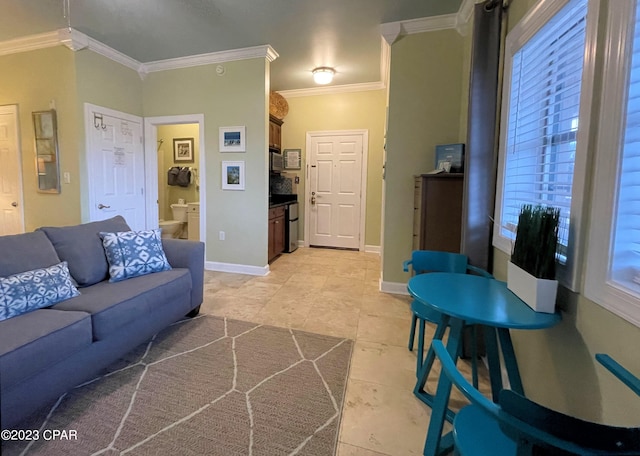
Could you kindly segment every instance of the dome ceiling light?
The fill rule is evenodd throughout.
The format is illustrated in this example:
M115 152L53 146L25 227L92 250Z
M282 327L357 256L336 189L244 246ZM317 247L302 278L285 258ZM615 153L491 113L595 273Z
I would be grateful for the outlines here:
M331 83L335 72L334 68L326 67L319 67L312 70L314 82L320 85L325 85Z

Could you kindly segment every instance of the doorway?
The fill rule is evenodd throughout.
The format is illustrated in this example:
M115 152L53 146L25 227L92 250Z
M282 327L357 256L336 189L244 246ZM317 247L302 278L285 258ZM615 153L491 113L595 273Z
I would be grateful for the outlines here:
M308 132L306 141L307 159L307 181L305 213L305 246L311 246L345 248L364 251L365 214L368 137L368 130Z
M176 220L176 215L172 209L173 204L182 204L199 203L200 199L199 176L199 169L198 165L200 149L199 134L199 123L191 124L170 124L157 126L158 162L158 200L159 220ZM189 218L187 227L183 225L173 236L184 239L199 239L198 231L200 226L192 226L200 213L192 210L188 214ZM180 175L179 179L173 178Z
M0 163L3 163L0 167L0 235L20 234L24 232L24 219L23 200L21 154L19 137L18 105L7 106L0 106Z
M144 118L146 183L147 189L147 226L157 228L160 218L171 219L170 204L179 199L185 199L185 203L195 197L170 193L161 194L160 188L166 186L168 169L175 164L192 168L192 183L190 188L194 191L197 185L197 197L200 203L198 224L199 239L204 242L206 238L206 190L204 122L204 114L151 117ZM177 138L173 135L180 131L190 135L194 134L194 147L198 146L193 161L172 161L174 157L174 148L173 139L191 139L191 135ZM159 210L162 203L163 211ZM161 129L163 134L158 134ZM161 156L160 149L164 152Z

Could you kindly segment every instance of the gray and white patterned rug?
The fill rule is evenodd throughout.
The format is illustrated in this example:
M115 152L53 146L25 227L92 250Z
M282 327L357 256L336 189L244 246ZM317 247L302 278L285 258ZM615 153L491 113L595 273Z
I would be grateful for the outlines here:
M207 316L201 316L174 324L128 354L105 371L104 375L77 387L22 425L21 429L39 429L41 435L54 435L46 430L75 431L76 440L37 440L30 443L3 442L2 455L176 455L185 456L216 455L226 456L333 455L335 451L353 341L299 331Z

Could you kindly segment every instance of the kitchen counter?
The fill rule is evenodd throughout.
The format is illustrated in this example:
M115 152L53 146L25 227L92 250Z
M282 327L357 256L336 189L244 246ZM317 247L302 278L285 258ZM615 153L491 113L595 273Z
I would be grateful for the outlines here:
M292 203L297 202L297 194L272 194L269 199L269 208L279 207L280 206L284 206Z

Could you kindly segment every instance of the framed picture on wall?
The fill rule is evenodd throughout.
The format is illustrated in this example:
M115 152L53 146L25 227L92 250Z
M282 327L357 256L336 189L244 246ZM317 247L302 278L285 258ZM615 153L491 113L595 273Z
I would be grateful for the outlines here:
M237 126L233 127L219 127L219 148L220 152L245 152L245 126Z
M194 138L173 138L174 154L174 162L194 162Z
M245 190L245 161L222 161L222 176L221 181L223 190Z

